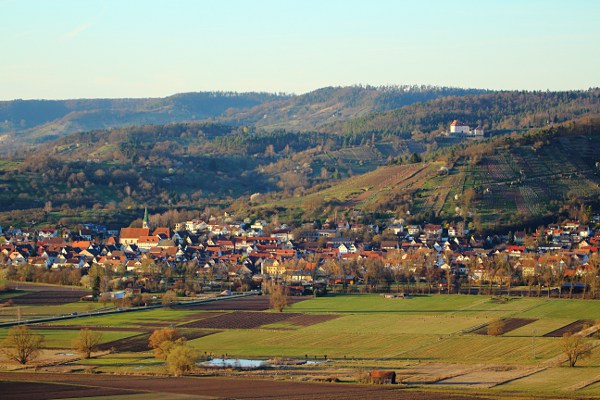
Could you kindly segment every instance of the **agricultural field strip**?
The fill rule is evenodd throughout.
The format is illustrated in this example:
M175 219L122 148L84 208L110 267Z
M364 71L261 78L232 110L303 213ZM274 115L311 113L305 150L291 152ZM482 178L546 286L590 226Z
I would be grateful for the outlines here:
M400 356L413 352L420 349L430 346L431 342L426 342L415 345L411 348L404 350L396 354L391 355L388 357L377 358L378 361L383 361L392 359L396 359ZM483 305L490 300L486 298L471 304L463 307L453 312L447 313L450 315L455 315L462 311L466 311L474 307ZM463 330L458 330L447 335L441 336L437 339L442 340L446 340L453 337L458 336L463 334Z
M417 167L410 167L405 168L399 172L392 174L381 180L374 182L371 180L366 180L365 183L373 184L373 186L365 186L369 188L355 197L346 201L354 205L363 202L371 197L376 190L373 189L380 189L384 188L395 189L402 184L405 184L405 187L410 187L410 182L420 174L420 173L428 167L424 165Z

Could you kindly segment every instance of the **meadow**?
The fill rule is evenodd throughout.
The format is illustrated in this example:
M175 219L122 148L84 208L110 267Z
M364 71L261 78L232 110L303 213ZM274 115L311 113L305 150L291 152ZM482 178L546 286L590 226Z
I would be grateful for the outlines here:
M147 349L148 333L165 326L176 326L200 353L221 356L264 359L282 357L329 361L318 369L341 374L342 379L353 379L353 371L365 368L390 368L402 375L405 382L418 385L435 383L441 387L455 387L454 379L467 388L481 388L483 383L495 393L507 391L548 393L559 391L567 397L571 394L600 395L600 353L594 351L591 357L580 361L575 368L560 366L562 354L560 337L550 335L554 331L576 322L600 320L600 302L577 300L515 297L510 299L495 299L488 296L446 295L417 296L403 299L387 299L382 295L333 295L296 302L275 319L266 317L277 313L273 310L237 311L229 308L224 310L180 309L158 309L102 316L83 317L35 327L36 332L45 335L48 347L53 349L68 348L81 326L103 331L104 348L113 347L116 353L104 354L75 364L101 372L160 373L162 367ZM486 325L498 320L523 322L496 337L485 333ZM133 345L138 351L119 350L119 344ZM563 377L549 385L543 383L556 376ZM6 334L6 329L0 329L0 338ZM593 346L597 344L595 337L590 337ZM464 383L469 380L485 382ZM238 330L239 326L253 326Z

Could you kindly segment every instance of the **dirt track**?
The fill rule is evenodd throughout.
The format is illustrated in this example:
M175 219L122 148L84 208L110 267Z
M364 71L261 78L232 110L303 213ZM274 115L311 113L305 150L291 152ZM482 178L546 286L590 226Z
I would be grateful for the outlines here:
M485 400L480 397L425 392L409 391L398 386L374 386L339 384L329 384L222 378L207 378L185 377L181 378L80 374L7 373L0 373L0 392L3 398L32 400L92 396L113 396L119 394L152 393L164 394L165 398L170 394L185 394L199 396L206 398L235 399L265 399L284 398L289 400L332 399L379 399L426 400L434 398L438 400L458 400L462 399ZM60 385L50 385L45 383L57 383ZM80 385L75 388L68 385Z

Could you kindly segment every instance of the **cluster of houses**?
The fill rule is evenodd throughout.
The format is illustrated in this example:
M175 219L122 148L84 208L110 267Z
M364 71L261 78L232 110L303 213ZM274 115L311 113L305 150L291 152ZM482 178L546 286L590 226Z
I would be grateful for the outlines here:
M436 270L440 282L445 277L463 278L472 283L501 279L490 272L491 260L505 260L511 279L524 281L540 275L543 268L551 268L552 274L577 280L592 272L597 275L600 229L574 221L551 225L530 235L523 232L499 236L478 237L456 227L433 224L406 225L399 221L391 221L386 226L358 224L347 221L328 221L317 228L312 223L294 230L285 225L271 226L265 221L225 223L223 219L191 220L177 224L174 230L167 227L150 228L145 217L142 228L123 228L118 231L111 231L99 225L86 225L77 231L58 228L23 230L12 227L3 231L0 227L0 266L20 268L27 265L52 269L76 268L85 271L95 264L126 276L145 273L148 265L162 264L175 268L183 265L194 270L197 277L216 287L274 279L296 288L301 293L314 286L341 283L357 285L368 280L368 263L380 265L388 277L398 276L399 272L416 280L423 279L428 270Z

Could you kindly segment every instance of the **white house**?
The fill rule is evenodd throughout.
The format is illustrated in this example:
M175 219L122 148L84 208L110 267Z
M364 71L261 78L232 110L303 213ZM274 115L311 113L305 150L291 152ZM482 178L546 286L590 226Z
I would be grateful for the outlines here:
M457 120L454 120L450 125L450 133L461 134L469 134L471 130L469 125L463 123Z

